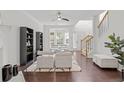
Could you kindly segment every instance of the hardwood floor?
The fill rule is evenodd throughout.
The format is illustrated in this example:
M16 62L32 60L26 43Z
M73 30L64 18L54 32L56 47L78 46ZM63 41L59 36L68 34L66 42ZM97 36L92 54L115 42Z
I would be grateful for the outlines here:
M51 72L23 72L25 79L28 82L117 82L121 81L121 73L115 69L102 69L95 65L92 61L92 59L86 59L83 55L82 56L80 52L76 52L75 55L76 59L81 67L82 67L82 71L80 72L59 72L55 73Z

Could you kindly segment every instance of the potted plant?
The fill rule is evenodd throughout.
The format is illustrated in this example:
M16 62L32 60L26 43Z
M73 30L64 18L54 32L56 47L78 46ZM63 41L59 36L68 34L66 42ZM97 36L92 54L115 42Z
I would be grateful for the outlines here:
M119 67L119 69L121 69L122 75L122 81L124 81L124 75L123 77L124 69L124 39L120 39L120 37L119 36L115 36L115 34L114 32L111 36L110 34L108 38L111 40L111 44L110 42L105 42L105 47L112 49L111 50L112 55L117 59L118 59ZM120 68L120 67L121 67L121 68Z

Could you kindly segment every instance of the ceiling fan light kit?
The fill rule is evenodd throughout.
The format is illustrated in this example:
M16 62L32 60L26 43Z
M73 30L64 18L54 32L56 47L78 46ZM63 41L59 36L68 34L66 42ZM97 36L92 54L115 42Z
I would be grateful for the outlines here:
M64 19L61 15L61 14L60 10L57 14L57 20L59 21L64 20L65 21L69 21L69 19L65 18Z

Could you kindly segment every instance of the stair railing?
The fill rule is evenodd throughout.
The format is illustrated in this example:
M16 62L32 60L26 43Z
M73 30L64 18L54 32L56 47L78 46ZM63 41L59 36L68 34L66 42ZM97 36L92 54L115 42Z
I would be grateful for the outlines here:
M108 17L109 11L106 11L106 12L101 21L99 22L98 27L99 29L102 24L106 19Z
M92 51L92 42L93 36L92 35L88 35L82 39L81 42L81 54L87 57L89 57L89 55Z

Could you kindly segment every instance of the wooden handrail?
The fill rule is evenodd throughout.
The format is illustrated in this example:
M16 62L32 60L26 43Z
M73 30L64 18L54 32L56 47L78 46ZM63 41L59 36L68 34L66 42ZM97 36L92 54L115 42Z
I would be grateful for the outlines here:
M99 28L105 19L109 12L108 10L106 13L100 22L99 21L98 28Z
M92 35L88 35L84 37L81 41L83 41L88 38L91 37L92 37Z
M90 36L88 35L84 37L81 41L83 41Z
M91 37L87 40L85 41L87 42L93 39L93 36Z
M87 58L92 49L91 47L92 43L93 36L92 35L88 35L83 39L81 41L81 48L82 54L86 56ZM83 44L85 45L83 49L82 47L82 43Z

